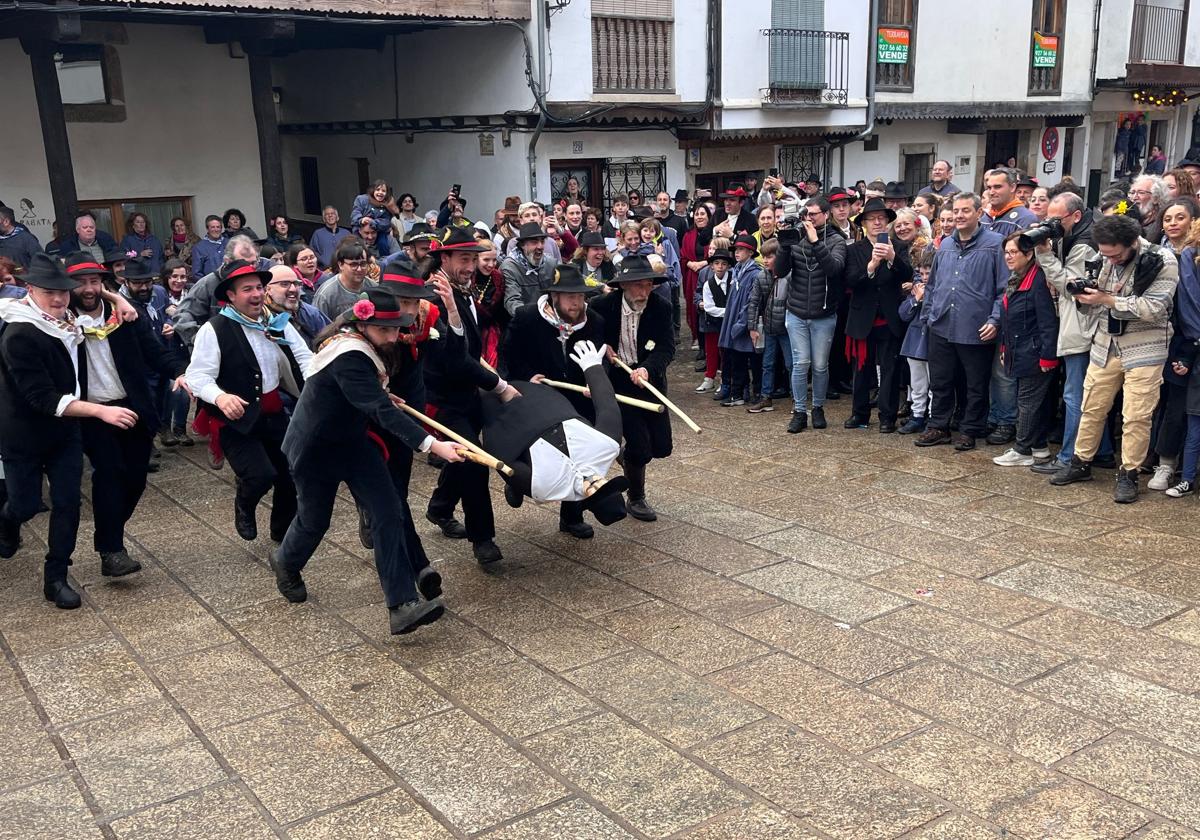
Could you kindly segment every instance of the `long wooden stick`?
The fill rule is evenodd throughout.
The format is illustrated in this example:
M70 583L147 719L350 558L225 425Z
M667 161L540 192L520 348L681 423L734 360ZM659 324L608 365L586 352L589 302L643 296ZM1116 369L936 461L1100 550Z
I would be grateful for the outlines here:
M494 469L507 476L513 476L513 469L469 440L405 403L400 405L403 410L425 425L439 432L474 453L478 457L470 459Z
M664 405L617 394L616 398L618 402L662 414L666 409ZM544 378L541 383L558 389L571 391L584 394L588 389L573 383L563 382Z
M668 408L689 426L692 430L698 434L703 430L685 413L680 409L650 382L647 380L643 382L644 386ZM613 355L613 362L632 376L633 370L617 356Z

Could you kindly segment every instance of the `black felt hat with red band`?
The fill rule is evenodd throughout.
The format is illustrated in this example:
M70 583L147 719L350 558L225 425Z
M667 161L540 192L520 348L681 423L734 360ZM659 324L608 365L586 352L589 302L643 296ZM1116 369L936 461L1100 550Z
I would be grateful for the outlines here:
M425 282L420 271L409 259L396 259L384 266L380 279L380 287L394 296L399 297L435 301L437 297L436 293Z
M401 312L396 295L381 286L376 286L368 289L353 306L343 314L343 320L347 323L354 323L375 326L406 328L411 326L415 320L413 316Z
M115 276L112 271L104 265L96 261L93 255L87 252L76 252L65 256L64 261L67 275L71 277L96 274L106 279L111 279Z
M461 251L471 253L479 253L489 249L479 244L471 232L473 228L469 226L449 226L438 231L431 242L431 251L435 252L446 251Z
M234 284L244 279L256 277L264 287L271 281L270 271L258 270L256 263L243 260L234 260L217 271L218 282L212 294L220 302L224 302L228 292Z

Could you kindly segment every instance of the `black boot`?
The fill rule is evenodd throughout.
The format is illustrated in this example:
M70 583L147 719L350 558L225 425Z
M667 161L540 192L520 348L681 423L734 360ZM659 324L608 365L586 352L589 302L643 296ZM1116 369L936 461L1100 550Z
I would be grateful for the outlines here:
M8 559L14 556L20 547L21 543L20 530L20 524L0 516L0 558Z
M243 501L240 493L235 495L234 510L235 529L240 538L246 541L254 541L257 537L257 527L255 515L256 505L250 505Z
M645 501L645 464L634 464L627 461L624 468L625 475L629 483L627 511L630 516L641 521L652 522L657 520L657 514Z
M275 550L270 550L268 557L269 565L275 576L278 590L290 603L301 603L307 600L307 593L305 583L299 573L286 570L278 561Z
M1074 455L1069 463L1061 467L1049 481L1050 485L1063 486L1073 483L1092 480L1091 464L1082 461Z
M1114 495L1114 502L1122 504L1126 504L1136 502L1138 498L1138 475L1136 470L1127 470L1123 468L1118 470Z
M416 585L419 592L426 600L432 600L442 595L442 579L440 573L435 570L432 566L426 566L417 573Z
M45 581L43 591L45 599L53 602L59 609L75 609L81 606L81 597L69 584L66 580L56 580L54 581Z
M138 572L142 569L141 564L129 556L126 550L123 549L117 552L100 552L102 577L119 577Z
M369 517L366 510L359 505L358 510L359 522L358 531L360 543L364 549L373 550L373 537Z

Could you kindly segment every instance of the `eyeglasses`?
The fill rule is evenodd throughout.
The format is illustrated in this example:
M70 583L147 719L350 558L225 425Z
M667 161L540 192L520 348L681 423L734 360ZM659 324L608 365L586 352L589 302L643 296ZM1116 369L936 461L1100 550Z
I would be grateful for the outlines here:
M298 287L301 284L297 281L291 280L274 280L267 284L269 286L281 286L288 288Z
M1149 190L1144 190L1132 189L1128 192L1130 196L1149 196L1153 193Z
M363 268L368 265L368 261L364 259L360 260L344 260L343 264L349 266L353 268Z

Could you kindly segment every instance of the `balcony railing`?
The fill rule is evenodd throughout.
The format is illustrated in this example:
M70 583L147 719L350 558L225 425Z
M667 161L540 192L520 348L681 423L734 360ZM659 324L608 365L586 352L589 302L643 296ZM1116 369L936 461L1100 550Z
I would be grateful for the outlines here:
M592 16L593 78L594 93L669 93L674 92L673 69L673 22L669 20Z
M802 104L832 106L845 106L848 100L849 52L849 33L785 28L773 28L761 31L769 40L769 86L763 90L764 100L773 104Z
M1130 59L1130 63L1158 63L1181 64L1184 56L1185 36L1184 30L1186 15L1183 9L1166 7L1139 0L1134 5Z

